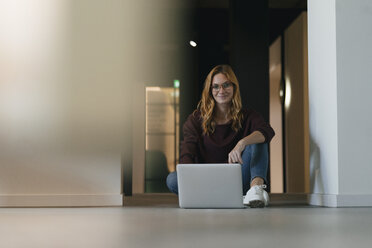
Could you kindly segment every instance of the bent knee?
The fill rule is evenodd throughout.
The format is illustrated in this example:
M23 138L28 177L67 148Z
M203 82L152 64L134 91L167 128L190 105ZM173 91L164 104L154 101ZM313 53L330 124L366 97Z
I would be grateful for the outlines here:
M172 172L167 176L166 183L169 189L173 189L173 188L177 187L177 172Z

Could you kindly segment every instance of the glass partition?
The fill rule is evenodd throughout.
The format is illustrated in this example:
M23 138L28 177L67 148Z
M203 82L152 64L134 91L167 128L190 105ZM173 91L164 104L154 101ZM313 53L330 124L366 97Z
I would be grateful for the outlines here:
M145 156L145 193L151 193L168 192L166 185L166 178L169 172L175 171L176 164L178 163L179 153L179 89L170 87L146 87L146 139L145 144L146 149Z

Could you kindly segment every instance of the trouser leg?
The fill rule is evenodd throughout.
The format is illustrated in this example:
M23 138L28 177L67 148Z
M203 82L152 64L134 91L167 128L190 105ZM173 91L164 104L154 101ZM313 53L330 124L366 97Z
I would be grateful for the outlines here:
M264 179L265 183L267 183L268 157L268 147L267 143L256 144L250 145L246 147L242 154L242 158L243 162L242 169L243 195L249 190L251 181L256 177L260 177L260 178Z
M168 189L173 193L178 194L178 185L177 176L177 172L175 171L176 172L171 172L167 177L166 182Z

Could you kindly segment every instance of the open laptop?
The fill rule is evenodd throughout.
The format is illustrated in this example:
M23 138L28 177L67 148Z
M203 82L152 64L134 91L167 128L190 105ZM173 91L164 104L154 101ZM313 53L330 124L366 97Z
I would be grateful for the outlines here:
M241 165L239 164L178 164L177 167L178 192L179 198L179 204L181 208L244 208L243 199Z

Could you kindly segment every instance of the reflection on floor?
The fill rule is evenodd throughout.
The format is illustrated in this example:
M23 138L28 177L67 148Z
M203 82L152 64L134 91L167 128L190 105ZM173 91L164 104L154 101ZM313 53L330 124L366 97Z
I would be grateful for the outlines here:
M125 207L98 208L0 208L0 247L122 247L139 248L149 247L153 248L162 247L271 247L328 247L370 247L372 239L370 234L372 227L372 208L322 208L303 205L274 204L267 208L261 209L198 209L190 210L178 208L177 197L171 195L149 196L137 195L130 199L124 198Z

